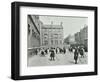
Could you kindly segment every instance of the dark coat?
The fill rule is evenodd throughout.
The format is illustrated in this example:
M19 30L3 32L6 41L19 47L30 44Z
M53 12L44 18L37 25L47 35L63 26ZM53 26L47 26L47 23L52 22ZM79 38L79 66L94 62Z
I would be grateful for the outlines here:
M79 53L80 51L80 55L84 55L84 53L82 49L80 49Z
M63 52L66 53L66 49L64 47Z
M41 54L44 55L44 51L42 51Z
M53 50L52 49L50 56L51 57L55 57L55 54Z
M74 55L74 59L77 60L78 58L78 49L75 49Z

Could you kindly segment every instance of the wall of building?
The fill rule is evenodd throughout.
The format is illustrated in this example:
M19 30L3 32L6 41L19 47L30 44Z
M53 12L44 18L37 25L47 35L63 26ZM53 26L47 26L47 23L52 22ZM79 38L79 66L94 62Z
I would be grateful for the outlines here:
M80 32L75 33L74 37L75 35L75 39L76 43L88 45L88 26L84 26L84 28L80 30Z
M74 44L75 42L75 36L73 35L69 35L64 39L64 43L67 44Z
M40 32L39 28L40 30L39 22L36 16L28 16L27 20L28 19L27 23L28 21L28 48L39 47L40 47Z
M41 42L42 46L55 47L61 47L63 44L63 27L59 25L43 25L42 30L41 28L42 33L41 31L42 35L42 38L41 36L42 40L42 44Z
M75 33L74 37L75 35L75 39L76 43L80 43L80 32L76 32L78 33Z
M81 31L80 29L80 41L83 45L84 43L84 41L88 39L88 27L84 27Z

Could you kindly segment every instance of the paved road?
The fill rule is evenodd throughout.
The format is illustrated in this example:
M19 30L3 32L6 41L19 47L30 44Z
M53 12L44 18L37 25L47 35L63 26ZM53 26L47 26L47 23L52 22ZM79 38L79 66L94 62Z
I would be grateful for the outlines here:
M28 58L28 66L45 66L58 65L70 65L74 64L74 54L69 52L68 50L66 53L67 54L56 54L55 61L51 61L50 58L50 54L44 55L46 56L35 55ZM81 56L79 54L78 64L87 64L87 53L85 53L85 57L83 58L79 57Z

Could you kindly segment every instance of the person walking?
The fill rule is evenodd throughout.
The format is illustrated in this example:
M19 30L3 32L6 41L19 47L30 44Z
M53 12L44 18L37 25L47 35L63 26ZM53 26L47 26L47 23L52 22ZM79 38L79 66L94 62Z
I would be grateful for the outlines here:
M56 55L58 52L58 48L56 48Z
M47 49L46 48L45 50L46 56L48 53Z
M45 56L44 50L42 49L41 51L41 55L44 56Z
M82 59L83 57L84 59L84 49L82 48L81 47L79 51Z
M50 58L51 62L52 60L55 61L55 53L53 49L52 48L50 56L51 60Z
M66 48L64 46L63 51L64 55L66 52Z
M75 64L77 64L78 56L78 48L76 47L74 52L74 56Z
M35 54L37 55L38 54L38 50L36 48L35 50Z

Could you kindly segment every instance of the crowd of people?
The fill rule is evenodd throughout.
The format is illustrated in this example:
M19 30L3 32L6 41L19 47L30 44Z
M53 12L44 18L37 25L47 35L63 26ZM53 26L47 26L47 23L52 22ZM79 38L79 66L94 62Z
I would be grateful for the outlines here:
M55 55L58 54L65 54L66 52L66 48L65 47L61 48L57 47L57 48L50 47L52 48L38 48L34 49L34 54L37 55L44 56L49 54L50 56L50 60L53 61L55 60Z
M71 47L70 46L69 51L74 53L74 57L75 63L76 65L79 57L80 54L81 58L84 58L85 54L85 52L84 54L85 50L83 46L74 46L76 47Z
M81 56L81 58L84 58L84 52L85 52L83 47L78 46L74 47L74 48L70 46L69 48L64 48L66 47L61 48L57 47L57 48L50 47L52 48L36 48L34 51L35 55L37 55L44 56L49 54L50 57L50 61L55 61L55 58L56 54L61 54L61 55L65 54L68 55L66 54L67 50L71 53L75 54L74 55L75 64L79 63L77 61L79 57L79 53Z

